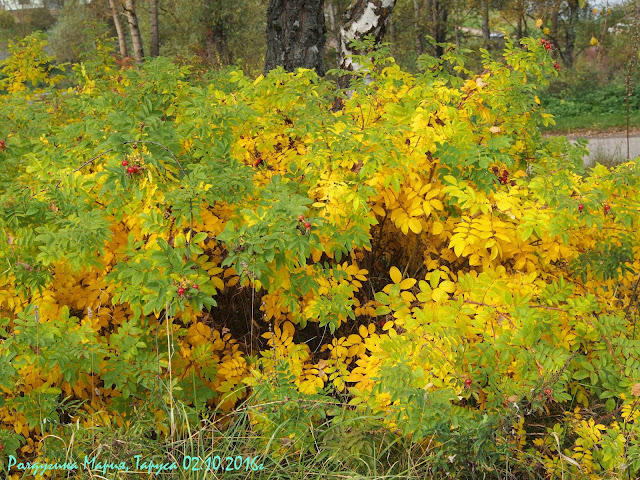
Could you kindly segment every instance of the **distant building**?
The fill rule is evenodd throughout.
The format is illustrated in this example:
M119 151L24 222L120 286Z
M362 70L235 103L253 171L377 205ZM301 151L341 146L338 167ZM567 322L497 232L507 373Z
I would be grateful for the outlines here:
M628 24L618 23L613 26L606 29L610 33L616 34L629 31L631 25Z

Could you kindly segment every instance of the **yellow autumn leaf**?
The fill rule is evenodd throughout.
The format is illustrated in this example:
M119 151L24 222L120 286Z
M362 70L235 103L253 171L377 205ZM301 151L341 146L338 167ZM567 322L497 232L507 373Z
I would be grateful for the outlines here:
M543 24L543 20L541 19L537 19L535 22L535 27L537 28L541 28L542 24Z
M436 302L437 303L439 303L448 297L445 291L440 288L435 288L431 294L432 300Z
M401 281L403 282L400 283L400 287L402 290L406 290L413 287L415 285L416 281L416 280L412 278L408 278Z
M434 270L429 276L429 282L432 288L436 288L439 282L441 277L441 272L438 270Z
M223 290L224 288L224 283L220 278L216 277L211 277L211 280L214 286L219 290Z
M438 199L435 198L430 200L430 203L433 208L437 210L443 210L444 208L442 202Z
M408 226L411 230L413 232L417 234L421 233L422 229L422 226L419 220L415 218L409 218L407 224L408 222Z
M390 277L394 284L399 284L402 280L402 275L398 268L394 266L390 268Z
M466 246L466 243L464 237L460 235L455 235L451 240L449 246L449 248L453 248L455 255L459 257L461 256Z
M590 45L594 46L598 44L598 39L596 37L592 36L590 41Z
M432 209L430 204L429 201L425 200L423 203L423 208L424 212L427 217L431 214Z
M438 289L440 289L448 293L453 293L455 290L455 283L449 280L445 280L438 285Z
M412 302L416 300L416 297L411 292L407 291L402 291L400 294L401 298L407 302Z
M386 213L386 211L379 205L374 205L372 208L373 211L378 215L384 217Z
M364 338L368 337L369 332L365 326L364 325L360 325L358 331L361 337Z

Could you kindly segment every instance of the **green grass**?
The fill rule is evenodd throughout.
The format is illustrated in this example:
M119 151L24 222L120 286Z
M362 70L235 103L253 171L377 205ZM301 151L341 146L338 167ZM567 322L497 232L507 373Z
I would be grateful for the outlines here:
M557 134L566 134L577 133L585 131L624 131L626 128L626 114L622 113L592 113L566 117L557 115L554 119L556 124L544 128L542 131ZM640 112L631 112L630 119L630 127L635 130L640 129Z
M85 454L90 464L92 458L98 462L116 465L124 461L131 470L121 470L116 467L106 470L106 478L117 480L148 477L140 472L145 469L142 462L152 462L156 465L174 463L178 467L158 474L158 478L181 480L199 480L219 478L242 480L309 480L348 479L373 480L381 478L403 480L431 479L429 460L423 447L406 440L383 428L372 431L355 428L347 430L347 435L340 434L328 424L316 431L308 432L317 447L302 454L295 442L289 438L276 435L264 437L251 424L247 411L232 413L218 422L203 420L195 424L187 422L186 416L177 413L179 426L172 440L165 438L150 439L150 435L154 435L153 422L138 418L125 427L85 427L74 424L64 427L65 435L48 435L43 442L49 463L75 461L79 468L72 470L78 480L104 478L99 471L90 472L83 467ZM240 468L224 470L229 457L255 458L255 469L244 462ZM215 470L209 468L217 456L221 459L220 467ZM33 478L33 474L28 471L20 478ZM14 468L11 473L23 473Z

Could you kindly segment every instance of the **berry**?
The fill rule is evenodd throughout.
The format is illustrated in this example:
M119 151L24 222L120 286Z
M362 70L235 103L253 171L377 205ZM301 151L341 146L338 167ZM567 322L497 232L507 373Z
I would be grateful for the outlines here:
M133 173L138 173L140 171L140 167L137 165L135 165L131 168L133 168Z
M121 165L126 167L127 165L128 167L129 163L127 160L123 160L121 163Z
M311 227L311 226L310 222L306 222L305 221L304 226L308 231Z
M185 292L185 288L181 287L180 286L177 290L177 293L181 296L183 296Z
M298 221L300 222L304 221L304 217L305 219L304 215L299 215L298 217Z
M551 388L546 388L548 389L545 389L544 393L548 396L550 396L552 392Z
M578 206L578 209L581 213L584 209L584 206L581 202Z
M509 174L510 173L506 170L504 170L502 174L502 175L504 178L508 178Z
M192 286L193 289L199 290L199 285L194 283Z
M512 185L510 186L516 186L516 181L514 180L512 180L510 184Z
M604 207L605 214L609 213L609 212L611 208L609 204L605 204Z
M254 168L255 167L259 166L262 162L262 160L259 156L259 158L255 160L254 164Z
M472 380L469 378L468 377L465 381L465 385L468 387L470 387L472 383Z
M497 175L499 172L499 168L496 166L495 165L492 169L493 172Z
M540 44L544 45L545 43L546 45L547 40L545 39L541 39L540 42Z
M554 67L558 72L560 68L560 66L557 62L556 64L555 62Z
M6 145L4 140L0 140L0 150L4 151L6 147Z
M386 323L386 320L381 320L379 323L380 328L383 328Z
M131 166L127 168L127 172L130 174L134 173L135 170L134 167Z

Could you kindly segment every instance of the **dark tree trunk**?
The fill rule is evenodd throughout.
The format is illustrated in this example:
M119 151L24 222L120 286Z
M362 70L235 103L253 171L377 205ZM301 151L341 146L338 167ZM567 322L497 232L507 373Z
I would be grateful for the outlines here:
M430 0L429 2L430 10L432 35L437 43L442 43L446 42L447 36L448 8L448 0ZM444 47L438 45L435 49L435 57L441 57L444 53Z
M485 44L488 44L490 41L489 15L489 0L483 0L481 5L482 9L482 34Z
M575 52L576 32L580 8L578 0L568 0L569 15L568 22L567 22L565 34L565 49L563 59L565 64L569 69L573 67L575 56Z
M560 0L556 0L553 6L551 16L551 38L556 39L558 38L559 16L560 4Z
M155 57L159 56L159 32L158 9L158 0L149 0L149 16L150 50L150 56Z
M233 64L233 57L229 48L227 36L224 26L219 23L221 22L216 22L207 30L206 43L208 57L213 60L215 64L219 67L227 66Z
M298 68L314 69L320 75L324 75L324 69L322 59L325 41L324 0L270 0L267 11L267 48L264 71L266 73L278 66L282 66L285 70L290 72Z
M134 0L125 0L125 9L127 16L130 32L132 39L134 59L138 63L142 63L144 56L142 41L138 24L137 16L135 10Z
M341 29L341 68L350 70L354 70L354 65L349 55L358 54L350 45L353 40L361 40L368 35L372 35L377 43L383 38L386 26L386 22L393 10L396 0L355 0L348 9L343 18Z
M413 8L414 16L413 20L414 26L416 45L416 53L419 57L423 52L423 46L422 34L420 26L420 9L419 5L418 0L413 0Z
M128 57L126 38L123 26L120 17L120 13L116 4L116 0L109 0L112 16L118 39L119 45L120 54L122 58Z
M525 19L526 9L524 0L518 0L517 7L517 27L516 34L518 41L524 37L524 29L526 26L526 17Z

